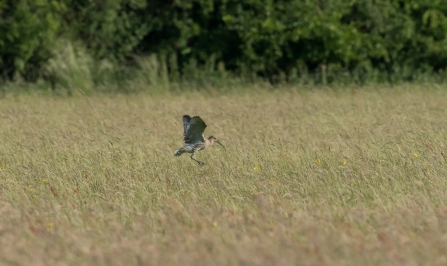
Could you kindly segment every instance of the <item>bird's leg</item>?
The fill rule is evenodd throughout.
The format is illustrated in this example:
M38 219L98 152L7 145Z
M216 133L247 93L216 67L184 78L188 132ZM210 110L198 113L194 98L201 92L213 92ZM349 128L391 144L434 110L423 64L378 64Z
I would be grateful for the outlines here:
M206 164L205 163L201 161L197 160L194 158L192 157L196 154L195 153L191 153L193 154L190 156L191 159L195 161L200 165L202 166Z

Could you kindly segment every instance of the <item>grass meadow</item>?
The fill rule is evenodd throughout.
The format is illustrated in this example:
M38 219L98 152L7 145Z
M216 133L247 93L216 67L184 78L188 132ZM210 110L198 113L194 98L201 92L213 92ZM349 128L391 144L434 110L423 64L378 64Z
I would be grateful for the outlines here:
M71 97L6 93L0 102L0 265L447 265L447 85L419 85L403 84L392 87L369 86L345 89L309 88L286 88L270 91L264 89L202 95L198 92L170 93L154 96L142 93L126 95L75 95ZM182 119L183 114L200 115L208 125L204 135L213 135L225 145L227 151L216 145L197 154L196 158L208 164L202 167L185 155L173 157L175 150L182 146Z

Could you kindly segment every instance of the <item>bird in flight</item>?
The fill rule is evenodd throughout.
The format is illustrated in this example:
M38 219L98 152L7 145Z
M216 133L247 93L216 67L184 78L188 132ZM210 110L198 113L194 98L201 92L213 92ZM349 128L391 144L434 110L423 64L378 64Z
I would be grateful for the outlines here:
M215 142L221 145L224 149L226 151L225 147L214 137L212 136L205 138L204 131L207 126L203 120L199 116L195 116L191 118L189 115L184 115L182 119L184 128L184 141L186 145L179 149L175 151L175 156L179 156L186 152L191 154L190 158L195 161L202 166L206 163L195 159L194 156L197 152L206 148L210 146Z

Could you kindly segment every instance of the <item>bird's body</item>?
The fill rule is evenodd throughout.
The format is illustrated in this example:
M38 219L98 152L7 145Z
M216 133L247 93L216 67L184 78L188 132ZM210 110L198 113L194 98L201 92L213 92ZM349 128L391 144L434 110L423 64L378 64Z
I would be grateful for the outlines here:
M174 155L177 156L179 156L183 154L184 153L194 153L195 150L199 151L199 150L204 149L204 147L200 148L195 146L198 146L199 145L191 144L189 144L177 150L176 151Z
M225 150L225 148L215 137L211 136L209 138L205 138L203 132L207 126L203 120L198 116L192 118L188 115L183 115L184 135L184 141L186 145L179 149L175 151L175 156L179 156L185 153L191 153L190 158L194 160L200 164L198 165L204 165L205 163L197 160L192 157L197 153L197 152L206 148L210 146L215 142L219 143Z
M213 137L209 137L212 139L208 139L204 138L203 140L198 142L194 144L188 144L177 150L174 155L177 156L179 156L184 153L194 153L202 150L214 144L215 138Z

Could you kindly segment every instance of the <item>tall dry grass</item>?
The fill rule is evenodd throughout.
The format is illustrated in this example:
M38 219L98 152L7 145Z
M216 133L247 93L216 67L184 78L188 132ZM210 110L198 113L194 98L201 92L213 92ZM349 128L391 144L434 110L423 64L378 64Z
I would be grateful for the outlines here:
M140 95L75 97L7 96L0 101L0 263L4 265L323 265L445 265L447 261L447 157L447 100L445 88L404 85L394 88L361 88L354 90L335 91L315 89L300 93L287 90L272 92L256 91L210 97L192 93L154 97ZM196 157L208 163L203 168L186 156L174 157L173 152L182 145L182 114L199 115L209 124L205 135L214 135L226 145L227 153L217 146L200 152Z

